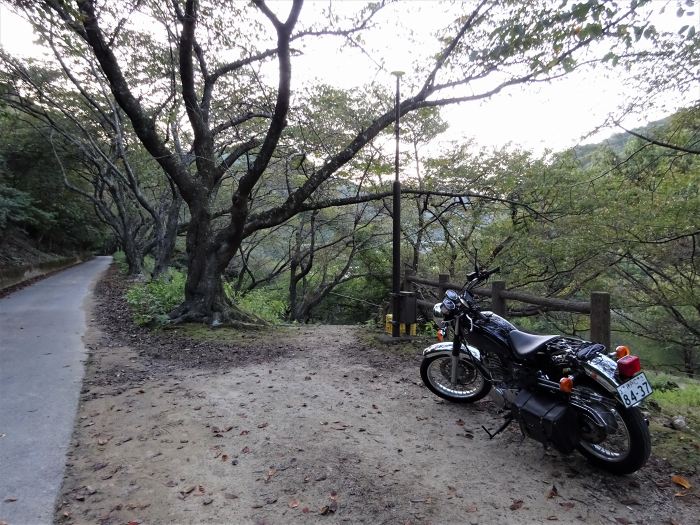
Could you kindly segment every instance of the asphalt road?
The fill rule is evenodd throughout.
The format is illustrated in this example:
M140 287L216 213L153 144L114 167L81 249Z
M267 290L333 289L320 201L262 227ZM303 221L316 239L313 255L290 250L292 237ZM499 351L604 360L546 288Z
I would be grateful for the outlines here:
M0 300L0 520L12 525L52 523L54 504L62 481L67 451L73 428L84 371L85 348L82 341L86 326L85 301L98 277L110 264L112 257L99 257L63 271Z

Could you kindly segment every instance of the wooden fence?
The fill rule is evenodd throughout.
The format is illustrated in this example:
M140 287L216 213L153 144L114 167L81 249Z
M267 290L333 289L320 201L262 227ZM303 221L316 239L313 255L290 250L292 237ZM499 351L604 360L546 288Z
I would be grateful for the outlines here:
M606 292L591 292L590 301L575 301L546 297L541 297L518 291L507 290L505 281L493 281L490 288L476 288L471 291L474 295L491 297L491 310L498 315L505 316L507 309L507 300L513 300L543 307L550 311L561 311L588 314L590 319L590 340L603 344L609 349L611 340L610 331L610 294ZM449 282L449 274L440 274L437 281L417 277L414 273L407 271L405 277L406 288L411 288L417 284L437 288L437 296L440 301L447 289L462 290L462 285ZM419 299L417 303L422 306L431 307L436 303Z

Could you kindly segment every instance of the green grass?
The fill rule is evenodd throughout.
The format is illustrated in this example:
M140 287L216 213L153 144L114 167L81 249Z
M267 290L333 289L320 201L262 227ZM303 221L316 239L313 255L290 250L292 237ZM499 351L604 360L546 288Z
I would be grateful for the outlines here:
M686 377L674 375L662 372L644 371L651 383L654 390L652 397L660 407L663 412L678 414L682 415L687 414L700 418L700 381ZM677 388L672 387L677 384Z

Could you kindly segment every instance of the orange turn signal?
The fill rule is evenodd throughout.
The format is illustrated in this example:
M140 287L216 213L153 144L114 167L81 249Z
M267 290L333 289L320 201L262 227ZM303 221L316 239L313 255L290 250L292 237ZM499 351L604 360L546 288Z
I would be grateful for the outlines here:
M628 347L623 345L619 346L617 346L615 351L616 359L620 359L627 356L631 353Z
M438 329L437 332L437 338L438 342L443 342L444 337L443 333L441 329Z
M573 389L573 378L569 376L560 379L559 383L560 391L567 393L571 393Z

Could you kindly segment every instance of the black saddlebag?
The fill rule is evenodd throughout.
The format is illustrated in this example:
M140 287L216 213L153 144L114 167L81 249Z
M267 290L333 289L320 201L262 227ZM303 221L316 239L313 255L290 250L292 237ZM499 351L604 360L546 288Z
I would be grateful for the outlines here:
M519 423L524 434L546 445L551 445L556 449L564 453L573 452L579 440L578 425L575 411L569 405L557 401L549 397L523 390L516 397L513 412L514 416Z

